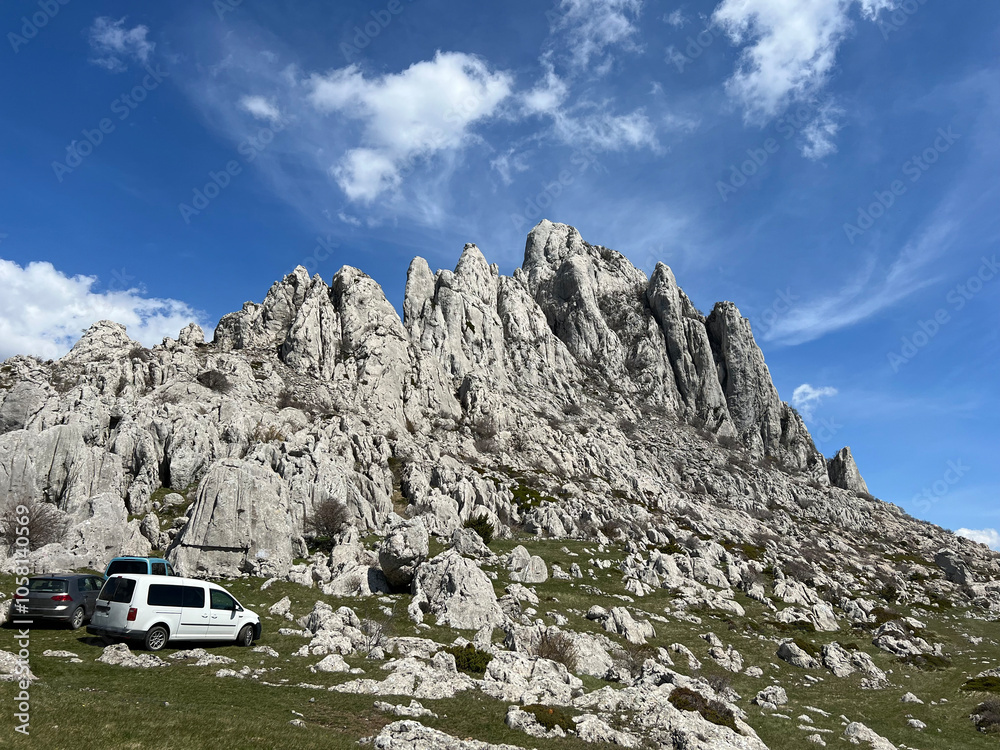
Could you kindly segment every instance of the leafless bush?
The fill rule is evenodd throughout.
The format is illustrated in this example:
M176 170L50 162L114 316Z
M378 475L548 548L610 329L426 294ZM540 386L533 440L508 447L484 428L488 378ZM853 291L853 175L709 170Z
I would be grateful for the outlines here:
M339 500L327 499L318 504L311 515L306 518L305 525L306 531L312 532L318 538L328 539L336 535L349 520L349 514L345 504Z
M213 369L202 373L197 376L197 381L202 385L218 393L227 393L232 390L232 385L225 373Z
M573 640L566 633L544 631L534 649L534 655L540 658L544 658L562 664L571 672L576 671L579 655Z
M632 677L636 677L641 673L642 667L646 660L656 658L656 649L648 644L637 644L627 641L612 652L612 658L615 667L626 672Z
M284 442L286 438L276 425L264 425L260 421L248 435L250 442L257 443Z
M64 538L67 528L66 521L55 506L48 503L30 500L21 502L14 500L8 502L0 514L0 540L11 552L17 547L24 548L25 544L30 552L48 544L60 542ZM25 540L19 545L19 540Z
M380 648L384 649L395 628L396 614L396 608L395 603L390 613L383 613L382 618L362 619L360 629L364 636L362 647L367 657L371 656L375 649Z

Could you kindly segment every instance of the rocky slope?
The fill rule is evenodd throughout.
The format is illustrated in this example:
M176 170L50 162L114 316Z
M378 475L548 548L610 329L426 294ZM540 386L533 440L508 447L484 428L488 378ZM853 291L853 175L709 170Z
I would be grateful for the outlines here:
M1000 611L997 557L986 548L911 517L871 496L848 448L825 460L798 414L780 399L748 322L731 302L718 303L707 317L699 313L663 263L648 278L614 250L586 243L573 227L543 221L529 233L522 267L506 278L473 244L466 246L454 270L433 273L421 257L410 264L401 320L379 286L361 271L345 266L328 283L299 267L272 287L263 301L223 317L210 344L194 325L149 350L130 340L124 327L107 321L94 325L65 357L53 363L17 356L0 365L0 495L10 501L38 500L55 505L69 523L67 538L31 553L35 570L102 566L111 555L162 550L187 575L276 577L320 588L331 597L411 590L410 618L459 629L501 628L516 633L518 614L495 591L481 564L490 554L463 525L472 517L486 516L502 537L517 534L625 545L620 578L630 597L670 588L677 612L703 608L742 615L737 593L770 607L777 622L828 632L878 619L873 612L888 601L914 606L969 605L987 613ZM329 554L310 551L305 519L328 499L344 503L351 521ZM506 563L514 580L529 584L551 574L542 560L515 551ZM904 628L880 634L886 649L922 654L936 651ZM638 626L625 609L593 616L623 637ZM428 538L448 540L455 548L428 561ZM848 654L832 652L822 662L864 671ZM384 538L378 554L361 541L370 532ZM782 658L817 661L788 648ZM670 681L653 676L636 691Z

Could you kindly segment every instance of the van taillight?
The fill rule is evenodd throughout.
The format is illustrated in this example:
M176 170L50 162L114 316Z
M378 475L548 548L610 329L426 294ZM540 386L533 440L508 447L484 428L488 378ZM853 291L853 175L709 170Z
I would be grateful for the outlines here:
M72 601L72 597L67 594L62 594L60 595L56 595L51 597L51 601L63 602L67 602Z
M137 616L137 608L133 607L129 609L127 617L127 621L135 621Z

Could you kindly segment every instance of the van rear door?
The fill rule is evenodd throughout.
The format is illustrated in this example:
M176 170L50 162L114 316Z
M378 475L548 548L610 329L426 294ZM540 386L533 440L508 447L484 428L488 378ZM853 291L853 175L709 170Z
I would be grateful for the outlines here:
M128 615L136 585L135 579L118 576L113 576L106 581L99 594L94 614L91 621L91 627L106 628L116 631L123 631L129 626Z

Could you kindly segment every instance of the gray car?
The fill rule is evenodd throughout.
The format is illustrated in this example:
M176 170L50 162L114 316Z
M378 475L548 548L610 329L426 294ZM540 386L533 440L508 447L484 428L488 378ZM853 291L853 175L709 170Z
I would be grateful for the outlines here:
M26 597L15 594L10 619L28 619L34 621L46 620L67 622L71 629L78 629L92 617L95 608L98 594L104 582L103 576L89 574L51 574L31 577L28 581ZM21 588L20 595L26 593Z

